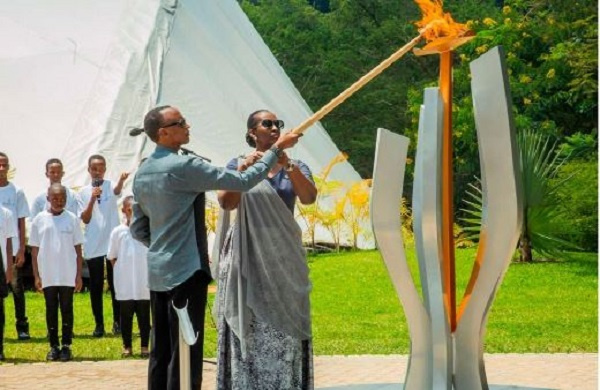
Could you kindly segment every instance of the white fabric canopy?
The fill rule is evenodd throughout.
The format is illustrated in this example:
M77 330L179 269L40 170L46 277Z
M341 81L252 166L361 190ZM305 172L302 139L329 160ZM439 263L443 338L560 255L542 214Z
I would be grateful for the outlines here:
M140 126L145 112L160 103L177 106L192 125L190 149L211 159L215 165L225 165L230 158L249 150L244 139L246 117L252 111L263 108L275 112L291 129L312 113L235 0L20 0L0 2L0 101L1 111L0 151L7 153L16 172L14 182L24 189L30 201L47 186L44 164L49 157L60 157L67 171L63 184L77 187L88 183L87 157L98 152L108 159L107 179L116 180L121 171L134 171L140 160L154 148L146 137L129 137L129 128ZM291 154L307 163L316 174L339 152L322 127L318 124L309 130ZM330 177L347 182L361 179L348 163L337 164Z

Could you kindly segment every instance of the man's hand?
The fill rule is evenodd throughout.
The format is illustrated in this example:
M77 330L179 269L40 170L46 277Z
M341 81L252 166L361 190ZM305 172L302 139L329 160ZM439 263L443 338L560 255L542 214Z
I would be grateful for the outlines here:
M75 282L75 292L80 292L82 288L82 279L81 275L77 275Z
M42 285L41 280L40 278L36 276L35 279L35 285L36 289L38 292L42 292Z
M254 151L246 156L243 162L239 168L238 169L239 171L243 171L247 169L249 167L253 165L264 156L264 152Z
M15 258L15 265L19 268L23 267L23 266L25 262L24 250L19 250L16 257Z
M291 147L295 145L298 141L298 139L303 135L301 134L296 134L289 132L282 134L281 135L274 145L275 146L280 149L286 149Z

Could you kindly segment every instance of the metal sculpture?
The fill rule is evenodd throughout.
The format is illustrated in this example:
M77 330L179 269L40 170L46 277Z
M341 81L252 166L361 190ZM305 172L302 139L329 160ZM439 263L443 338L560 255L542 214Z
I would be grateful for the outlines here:
M448 274L448 263L454 261L454 250L446 248L443 238L452 234L442 214L445 205L452 202L442 184L452 177L443 171L451 138L444 134L444 129L452 126L444 120L449 117L445 110L451 109L438 88L425 89L424 104L421 109L413 193L413 218L415 242L423 291L423 301L421 301L410 274L402 243L397 240L402 227L398 207L401 199L407 144L406 138L381 129L378 134L371 204L372 222L376 240L406 314L411 338L411 354L405 382L405 390L450 389L467 390L488 388L483 357L483 343L489 311L517 243L522 220L521 207L521 184L507 75L502 48L498 46L471 63L473 100L482 172L483 212L479 246L470 280L463 299L457 310L454 304L454 273ZM389 178L398 178L397 183Z

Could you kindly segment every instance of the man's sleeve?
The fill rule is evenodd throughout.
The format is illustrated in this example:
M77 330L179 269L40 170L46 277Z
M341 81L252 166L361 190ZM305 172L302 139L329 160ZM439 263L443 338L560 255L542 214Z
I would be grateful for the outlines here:
M130 225L130 230L132 237L143 244L144 246L149 247L151 238L150 233L150 226L148 217L143 211L138 203L134 203L132 207L133 214L132 221Z
M186 181L193 191L202 192L214 190L247 191L266 178L270 169L274 166L277 161L277 157L273 151L267 151L260 160L243 172L215 167L197 158L191 159L185 167L185 173Z

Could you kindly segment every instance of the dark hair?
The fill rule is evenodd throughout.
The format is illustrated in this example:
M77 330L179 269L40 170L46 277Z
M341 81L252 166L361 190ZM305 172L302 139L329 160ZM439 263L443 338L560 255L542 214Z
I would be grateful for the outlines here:
M156 142L158 139L158 131L162 125L163 117L161 111L167 108L172 108L168 105L162 105L164 106L159 106L152 109L145 115L144 122L144 131L153 142Z
M247 122L247 129L246 136L245 136L247 144L251 147L256 147L256 144L254 140L251 136L249 130L255 128L257 123L256 122L255 115L264 112L271 112L265 109L261 109L251 113L248 117Z
M106 160L103 156L98 154L93 154L95 155L90 156L88 160L88 168L91 164L92 160L102 160L106 165Z
M123 198L122 205L125 205L127 202L132 203L134 202L134 196L132 195L128 195Z
M63 169L63 165L60 159L56 158L52 158L48 160L47 159L46 166L46 171L48 171L48 169L49 165L54 164L59 164ZM89 166L89 163L88 164Z
M2 157L8 159L9 159L8 155L2 152L0 152L0 157Z
M56 188L62 190L60 191L66 194L66 187L59 183L53 183L49 186L48 191L48 193L52 190Z

